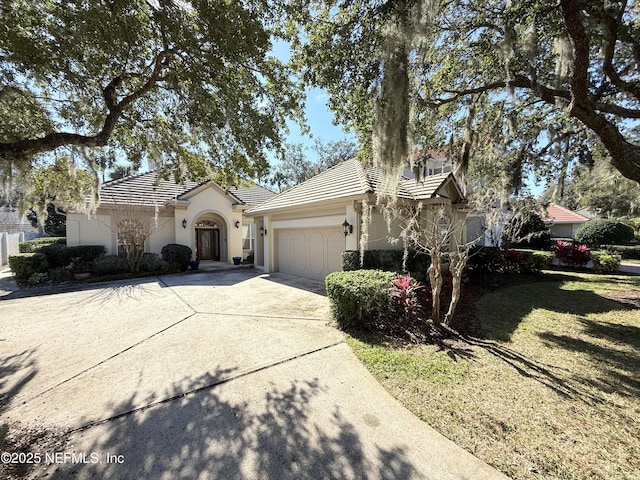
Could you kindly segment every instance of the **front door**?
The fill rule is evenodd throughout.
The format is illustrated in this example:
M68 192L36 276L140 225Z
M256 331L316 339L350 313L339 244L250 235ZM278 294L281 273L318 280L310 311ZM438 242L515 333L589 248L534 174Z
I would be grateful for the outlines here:
M197 253L199 260L209 260L220 261L220 244L219 239L220 237L218 229L197 229Z

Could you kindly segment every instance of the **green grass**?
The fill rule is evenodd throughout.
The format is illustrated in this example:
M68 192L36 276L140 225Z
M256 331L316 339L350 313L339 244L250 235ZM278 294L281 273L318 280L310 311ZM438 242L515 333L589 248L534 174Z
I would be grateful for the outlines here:
M485 295L476 306L485 334L484 338L451 343L447 349L432 345L407 346L373 336L349 337L348 341L357 355L380 382L415 414L458 444L513 478L522 479L640 479L640 310L620 301L640 299L640 281L639 277L547 272L544 281L504 288Z

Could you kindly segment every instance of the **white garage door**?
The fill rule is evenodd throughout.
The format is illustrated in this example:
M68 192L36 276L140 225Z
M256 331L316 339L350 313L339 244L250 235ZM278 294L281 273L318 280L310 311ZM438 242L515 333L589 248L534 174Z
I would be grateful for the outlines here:
M323 280L328 273L341 270L341 255L345 248L345 237L340 229L330 228L332 229L287 229L277 230L278 269L280 272L318 280Z

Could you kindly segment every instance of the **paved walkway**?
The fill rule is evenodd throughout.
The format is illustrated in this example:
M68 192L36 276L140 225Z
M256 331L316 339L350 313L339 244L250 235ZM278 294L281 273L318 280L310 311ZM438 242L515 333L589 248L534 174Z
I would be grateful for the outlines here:
M345 343L341 333L328 324L329 307L321 284L283 275L262 275L251 268L177 275L91 286L80 291L33 290L34 296L21 296L6 290L0 299L2 391L11 401L1 409L2 420L18 420L27 424L73 428L67 450L52 463L35 468L33 478L170 479L413 479L491 479L506 478L417 419L389 395L362 366Z

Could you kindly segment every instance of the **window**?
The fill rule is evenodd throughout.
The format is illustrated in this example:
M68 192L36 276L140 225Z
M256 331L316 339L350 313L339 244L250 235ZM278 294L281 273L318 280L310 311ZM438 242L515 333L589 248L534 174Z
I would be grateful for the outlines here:
M256 224L243 224L242 228L243 230L243 250L254 250L255 246L255 231Z

